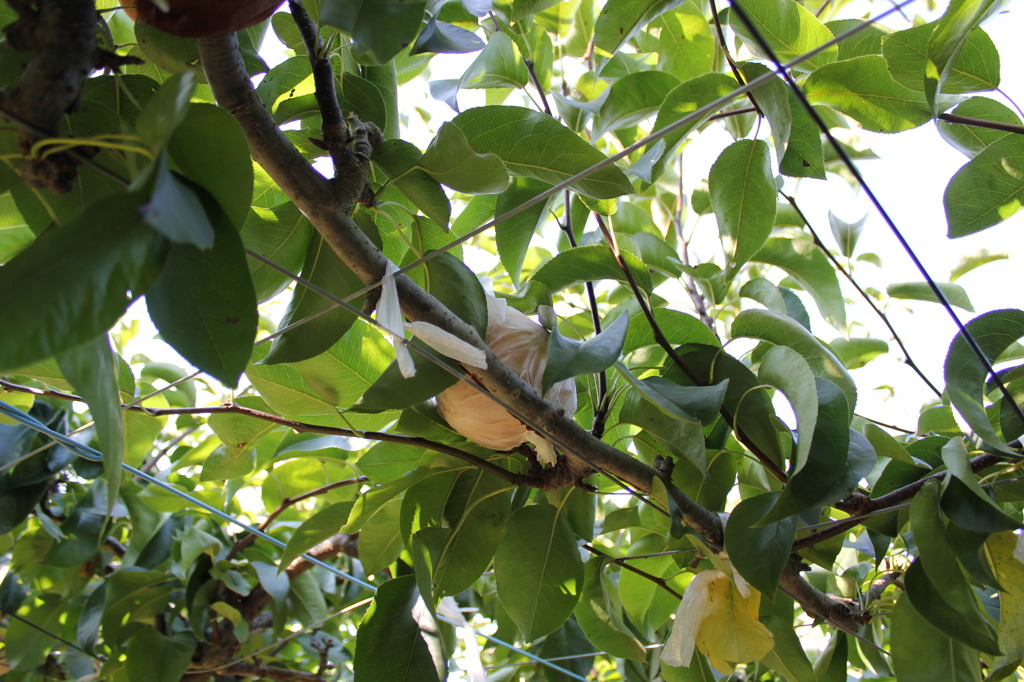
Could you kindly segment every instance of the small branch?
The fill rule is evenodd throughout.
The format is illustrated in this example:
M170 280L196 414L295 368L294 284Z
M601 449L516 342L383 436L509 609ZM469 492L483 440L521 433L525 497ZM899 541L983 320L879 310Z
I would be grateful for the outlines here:
M892 571L884 574L872 583L868 590L866 602L869 604L880 599L883 593L888 586L896 582L902 577L902 573Z
M595 214L598 224L610 246L621 269L652 330L656 342L668 355L671 360L698 386L706 385L704 381L679 355L668 341L657 322L649 305L639 288L631 271L621 255L613 233L609 230L600 215ZM787 479L786 473L755 445L746 438L741 429L736 428L734 420L723 407L720 411L723 418L733 430L737 437L758 459L761 464L776 478L784 483Z
M809 615L824 619L835 626L855 635L861 626L871 621L871 615L862 609L856 601L822 593L800 576L800 570L806 570L806 566L796 560L790 560L780 579L779 588L796 600Z
M832 263L835 268L847 279L885 325L905 356L905 362L921 379L935 395L941 398L942 393L927 377L914 361L909 351L885 314L880 310L872 299L853 277L839 262L823 242L814 228L793 197L784 193L780 193L794 209L809 231L816 245Z
M603 371L598 374L598 397L594 407L594 417L591 432L595 438L601 438L604 433L608 407L604 404L608 389L607 378L607 371ZM576 248L577 244L571 218L571 192L567 189L564 193L564 208L565 212L564 221L558 223L572 248ZM583 284L587 293L595 335L601 333L601 324L593 282L587 281Z
M300 502L326 493L334 489L350 485L363 483L369 481L367 477L360 476L328 484L294 497L285 498L274 511L256 528L265 532L272 522L282 513L292 506ZM252 534L248 534L234 545L225 558L230 560L254 542L257 536Z
M313 142L329 153L332 159L336 176L352 165L350 158L350 134L345 124L342 111L339 105L336 91L334 74L324 44L319 35L319 29L306 11L301 0L288 0L291 15L302 37L312 69L316 99L321 115L323 140Z
M937 116L937 118L950 123L990 129L1005 132L1017 134L1024 134L1024 126L1020 125L998 122L953 114L944 113Z
M902 504L912 499L929 480L941 480L950 474L944 470L924 477L878 498L870 498L862 493L855 493L848 498L831 505L835 508L852 514L849 518L841 520L822 530L814 532L794 542L793 551L797 551L841 534L861 524L865 516L877 514ZM970 463L972 472L976 473L1004 461L1002 457L987 453L973 458Z
M542 87L535 69L534 63L532 59L524 59L524 62L531 80L538 92L544 112L549 116L553 117L553 113L548 102L545 91Z
M640 569L628 563L629 557L613 557L589 543L582 543L583 548L596 555L607 558L613 563L617 565L621 568L632 572L652 582L671 594L674 598L682 599L682 595L669 586L665 580Z
M713 21L719 40L720 46L727 62L737 82L742 85L746 83L746 81L732 57L728 49L726 40L720 19L715 0L710 0L710 7ZM751 103L753 109L760 118L764 116L753 96L753 92L749 91L745 95Z
M317 545L306 553L309 557L323 561L342 554L358 559L358 534L351 535L344 533L338 533ZM252 623L267 606L272 598L261 585L257 585L248 595L240 600L239 609L247 623ZM290 580L313 568L314 564L303 556L292 561L284 571Z
M236 663L228 668L218 671L218 676L230 676L260 678L288 682L326 682L325 678L318 674L269 666L258 663Z
M299 433L314 433L366 439L419 447L455 457L496 476L507 482L517 485L543 488L551 483L545 477L533 477L514 473L480 457L448 445L423 438L385 432L359 431L337 427L328 427L300 422L289 418L234 404L203 407L175 408L150 408L133 404L122 404L122 408L129 411L140 412L153 416L189 415L240 414L287 427ZM0 379L0 387L8 390L73 401L84 402L81 397L59 391L38 389L13 383Z

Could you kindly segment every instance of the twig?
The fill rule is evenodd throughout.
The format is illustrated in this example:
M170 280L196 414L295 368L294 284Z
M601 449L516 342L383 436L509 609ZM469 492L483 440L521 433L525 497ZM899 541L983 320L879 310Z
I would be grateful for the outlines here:
M274 511L256 528L261 531L265 531L278 516L292 506L300 502L323 494L337 488L367 482L368 478L364 476L360 476L330 483L294 497L285 497ZM225 558L230 560L254 542L257 536L253 534L248 534L233 546Z
M698 386L707 384L679 355L668 341L656 320L650 307L639 288L631 271L619 251L614 235L607 227L600 215L595 214L596 219L641 309L651 328L656 342L668 355L671 360ZM761 464L778 480L785 482L787 478L786 473L745 436L725 409L721 408L720 413L740 440L758 459Z
M608 388L606 371L600 371L598 375L598 398L595 402L594 411L594 417L591 432L595 438L601 438L604 433L608 407L605 403ZM571 216L571 192L567 189L564 193L564 221L558 223L566 237L572 249L577 247ZM583 283L587 294L595 335L600 334L602 329L593 282L587 281Z
M313 142L330 154L334 167L336 176L351 165L349 144L351 136L344 122L342 110L338 102L333 71L324 44L319 35L319 29L306 11L301 0L288 0L291 15L302 37L311 65L314 82L315 96L321 116L321 122L323 140Z
M314 433L388 442L422 448L453 456L513 484L534 487L546 486L546 480L514 473L480 457L448 445L423 438L385 432L359 431L338 427L330 427L306 423L236 404L229 404L217 406L172 408L152 408L131 404L122 404L122 408L130 411L143 413L153 416L189 415L240 414L287 427L299 433ZM0 386L7 390L28 393L35 395L84 402L79 396L49 389L37 389L13 383L0 379Z
M613 563L646 579L657 585L678 599L682 599L682 595L669 586L665 580L636 567L630 564L625 560L631 557L614 557L595 547L589 543L583 543L582 547L587 550L596 555L607 558Z
M912 369L936 396L941 397L942 393L928 378L914 361L908 349L884 312L880 310L872 299L853 277L840 263L823 242L814 228L793 197L783 192L779 192L790 204L804 223L811 235L815 244L832 263L835 268L848 280L859 294L882 321L904 354L906 364Z
M1017 134L1024 134L1024 126L1020 125L999 122L954 114L942 113L937 118L950 123L990 129L1005 132Z

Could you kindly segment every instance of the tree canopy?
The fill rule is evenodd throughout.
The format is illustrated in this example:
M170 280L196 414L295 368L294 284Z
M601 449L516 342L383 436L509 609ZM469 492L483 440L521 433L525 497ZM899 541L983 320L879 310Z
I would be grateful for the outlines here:
M8 0L0 9L0 472L0 672L6 679L145 680L616 680L996 680L1019 676L1024 652L1024 547L1017 547L1024 493L1021 483L1024 310L975 311L959 276L1004 257L1003 245L968 256L945 278L919 260L919 281L885 281L884 261L859 241L865 221L815 224L801 203L826 183L848 183L873 201L881 222L911 250L857 168L876 157L858 134L934 126L965 159L942 196L949 240L984 231L1014 215L1024 199L1024 128L1018 108L1000 88L999 50L982 27L1005 3L954 0L943 10L841 0L287 0L138 0ZM857 411L870 363L897 358L930 394L915 424L894 424ZM921 366L886 305L941 306L958 324L942 368ZM694 176L693 142L715 147Z

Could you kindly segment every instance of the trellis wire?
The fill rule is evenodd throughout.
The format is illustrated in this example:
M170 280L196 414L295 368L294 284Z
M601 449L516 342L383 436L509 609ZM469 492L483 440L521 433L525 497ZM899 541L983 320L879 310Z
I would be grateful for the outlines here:
M266 541L281 549L286 548L286 543L233 516L214 507L180 490L161 480L125 463L121 463L122 468L145 481L177 496L193 505ZM83 458L95 462L103 462L102 453L65 436L51 429L33 417L0 400L0 412L44 435L57 441ZM587 682L586 678L521 648L498 638L480 632L470 626L465 626L441 614L437 614L437 619L456 627L470 627L475 634L495 644L520 654L531 660L577 680ZM349 574L309 554L301 554L302 558L324 569L338 577L347 580L373 592L377 591L377 586ZM53 633L46 633L62 642L67 643L64 639Z

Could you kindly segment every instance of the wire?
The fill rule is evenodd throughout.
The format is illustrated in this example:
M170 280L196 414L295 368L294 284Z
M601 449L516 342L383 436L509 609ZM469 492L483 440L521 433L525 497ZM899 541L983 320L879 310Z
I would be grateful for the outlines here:
M187 501L191 504L221 519L239 527L282 549L286 548L286 543L140 470L125 463L121 463L123 469L148 482ZM0 400L0 412L45 435L59 442L83 458L95 462L103 462L102 453L54 431L31 416ZM577 680L587 682L586 678L505 641L475 630L476 634L496 644L507 648L565 675ZM301 554L302 558L324 569L338 577L347 580L373 592L378 588L374 585L349 574L309 554ZM436 618L452 626L467 627L453 619L438 614ZM47 633L64 642L60 637Z

